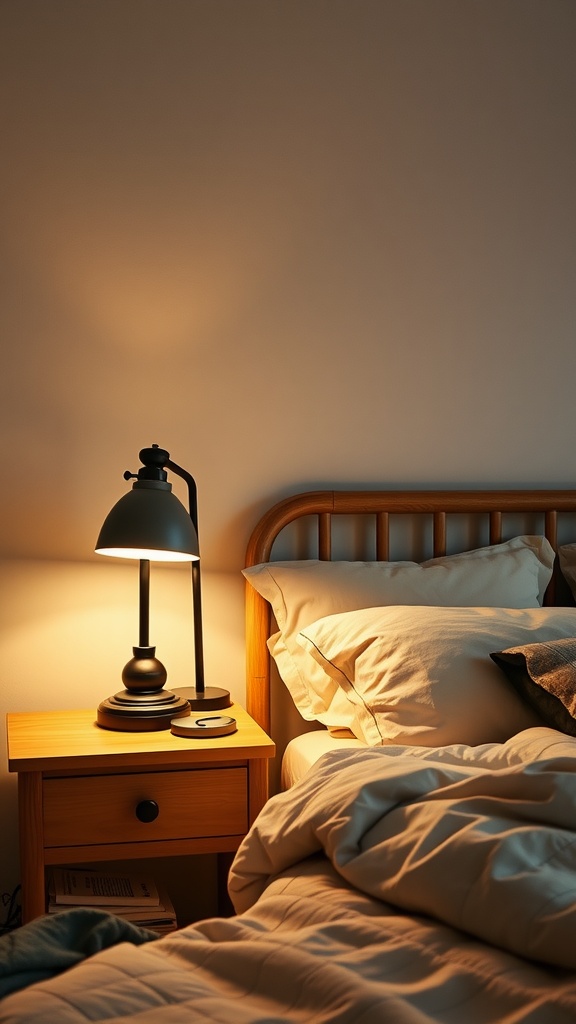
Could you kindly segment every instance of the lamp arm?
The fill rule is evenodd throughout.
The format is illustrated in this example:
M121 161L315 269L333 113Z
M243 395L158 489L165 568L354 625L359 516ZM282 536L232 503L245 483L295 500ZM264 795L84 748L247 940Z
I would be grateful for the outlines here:
M186 482L188 490L189 506L189 513L198 536L198 521L197 498L197 489L195 481L189 472L185 470L168 458L163 465L167 468L178 475Z
M191 562L194 634L195 670L195 687L198 693L205 693L203 645L200 559ZM165 467L181 477L187 483L189 503L189 512L198 537L197 487L194 479L191 474L168 458L164 463Z

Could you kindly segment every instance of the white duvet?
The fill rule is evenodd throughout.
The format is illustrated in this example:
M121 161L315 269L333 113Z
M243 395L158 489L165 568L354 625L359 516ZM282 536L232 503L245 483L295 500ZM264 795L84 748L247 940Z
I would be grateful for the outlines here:
M87 1020L142 1024L210 1021L234 1024L289 1021L340 1022L344 1024L422 1024L435 1021L445 1024L567 1024L576 1018L576 742L549 729L533 729L500 746L430 750L394 747L326 755L295 788L271 800L241 847L231 872L230 889L240 917L208 921L138 948L125 943L100 953L56 978L32 986L0 1002L0 1024L78 1024Z
M343 878L362 891L410 911L423 912L519 954L576 971L576 741L561 741L562 751L536 743L538 759L525 761L531 743L549 730L529 730L505 744L484 748L443 748L423 754L422 748L380 747L325 754L302 782L267 807L237 855L230 882L231 896L238 911L251 907L273 875L308 856L322 850Z

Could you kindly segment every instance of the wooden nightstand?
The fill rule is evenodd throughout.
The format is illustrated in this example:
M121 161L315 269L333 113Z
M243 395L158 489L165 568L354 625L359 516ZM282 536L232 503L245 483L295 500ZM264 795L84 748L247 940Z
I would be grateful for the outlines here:
M98 727L93 710L10 713L7 717L9 771L18 773L22 916L24 923L46 912L45 866L206 853L233 854L268 797L267 760L276 752L273 742L238 704L228 711L237 721L238 732L221 738L197 739L180 738L168 732L115 732ZM140 820L150 816L151 800L159 807L154 821Z

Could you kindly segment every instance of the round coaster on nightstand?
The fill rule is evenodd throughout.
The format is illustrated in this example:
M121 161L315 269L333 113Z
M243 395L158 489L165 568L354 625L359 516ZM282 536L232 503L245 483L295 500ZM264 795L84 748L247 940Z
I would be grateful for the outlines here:
M210 738L228 735L237 731L237 724L235 719L229 716L213 715L206 715L202 716L192 715L184 718L175 718L171 723L171 733L178 736L188 738Z

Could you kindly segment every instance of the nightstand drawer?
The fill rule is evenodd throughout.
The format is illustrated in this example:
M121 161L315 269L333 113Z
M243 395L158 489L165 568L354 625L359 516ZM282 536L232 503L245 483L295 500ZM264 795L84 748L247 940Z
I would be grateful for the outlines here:
M245 834L248 828L247 769L242 767L212 769L45 779L43 801L44 847L93 845ZM150 802L157 804L158 814L151 822L138 819L152 806Z

